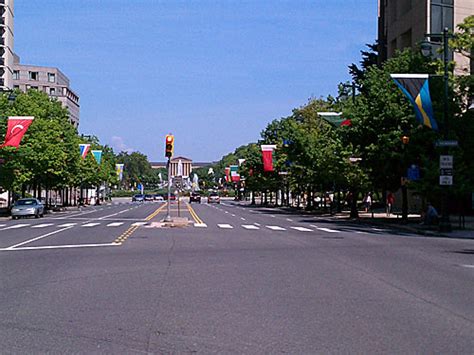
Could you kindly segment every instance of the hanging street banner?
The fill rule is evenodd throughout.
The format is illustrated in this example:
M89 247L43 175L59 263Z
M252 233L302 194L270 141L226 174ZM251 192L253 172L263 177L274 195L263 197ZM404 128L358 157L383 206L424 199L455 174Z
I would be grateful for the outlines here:
M318 115L333 126L336 127L349 126L353 125L352 124L350 119L346 119L342 117L342 112L317 112Z
M80 152L82 159L85 159L90 149L90 144L79 144Z
M124 164L116 164L115 167L116 173L119 180L120 182L123 178L123 172Z
M276 145L261 145L263 163L265 172L270 172L274 171L273 164L273 150L276 149Z
M397 85L409 100L413 106L417 120L422 124L434 130L438 130L437 122L435 121L429 89L429 74L391 74L391 77Z
M102 154L102 150L92 150L91 152L93 155L95 159L99 165L101 164Z
M0 145L0 148L7 146L10 146L18 148L23 137L35 117L30 116L26 116L22 117L18 116L8 117L7 129L4 144Z
M240 180L240 176L238 172L238 165L231 165L230 167L231 181L234 182L239 182Z
M226 182L230 182L231 181L230 176L230 167L226 167L225 170L225 180Z

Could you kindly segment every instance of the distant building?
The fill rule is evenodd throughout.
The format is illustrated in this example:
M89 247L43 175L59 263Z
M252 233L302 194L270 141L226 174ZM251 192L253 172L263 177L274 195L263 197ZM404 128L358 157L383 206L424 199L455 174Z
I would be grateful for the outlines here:
M194 162L190 159L185 157L178 156L171 159L170 163L171 163L170 169L171 171L171 176L178 176L178 168L179 162L181 159L182 173L182 177L189 177L193 169L197 169L203 167L210 167L217 162ZM150 162L151 168L154 169L167 169L167 162Z
M0 90L11 90L13 87L13 68L14 62L13 55L14 35L13 30L14 8L14 0L0 0Z
M63 107L68 108L70 122L77 128L80 120L80 112L79 97L70 87L70 83L68 77L57 68L31 65L24 65L19 63L19 57L14 55L13 78L14 88L17 88L24 92L31 89L35 89L45 92L48 96L61 102Z
M426 33L442 33L444 28L454 31L457 25L463 22L466 17L474 14L474 0L378 0L378 39L380 58L382 62L394 56L396 50L401 50L408 47L415 48L424 38ZM465 73L466 74L474 72L474 64L467 58L459 54L455 53L454 58L457 64L457 74Z

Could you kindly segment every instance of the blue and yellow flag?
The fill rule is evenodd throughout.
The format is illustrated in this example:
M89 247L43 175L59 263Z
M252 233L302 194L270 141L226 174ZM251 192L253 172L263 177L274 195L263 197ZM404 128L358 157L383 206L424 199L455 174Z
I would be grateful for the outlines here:
M391 77L413 105L417 120L422 124L434 130L438 131L438 126L434 117L431 99L430 96L428 79L430 75L426 74L391 74Z

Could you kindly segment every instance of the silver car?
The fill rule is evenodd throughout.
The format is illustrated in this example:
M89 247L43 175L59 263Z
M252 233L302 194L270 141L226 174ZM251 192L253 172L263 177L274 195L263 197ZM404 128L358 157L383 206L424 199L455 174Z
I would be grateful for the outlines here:
M36 218L43 217L44 215L44 206L40 201L35 198L23 198L16 201L11 211L12 219L16 219L20 217L33 216Z

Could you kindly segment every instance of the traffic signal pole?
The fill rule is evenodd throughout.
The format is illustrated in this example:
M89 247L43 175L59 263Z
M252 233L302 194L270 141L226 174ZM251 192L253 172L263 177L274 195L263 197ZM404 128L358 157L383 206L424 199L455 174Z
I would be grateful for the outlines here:
M170 164L170 158L169 156L167 163L168 181L168 189L167 196L168 194L167 203L167 215L164 220L166 222L171 222L172 220L170 215L171 193L171 183Z

